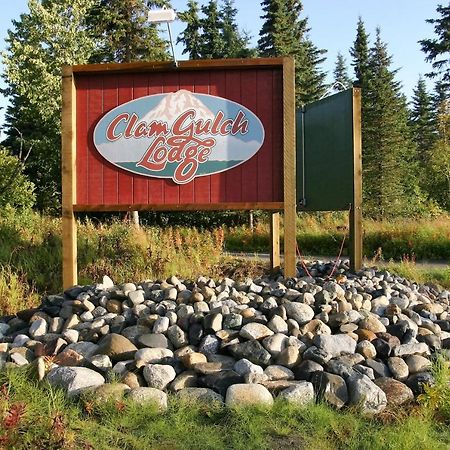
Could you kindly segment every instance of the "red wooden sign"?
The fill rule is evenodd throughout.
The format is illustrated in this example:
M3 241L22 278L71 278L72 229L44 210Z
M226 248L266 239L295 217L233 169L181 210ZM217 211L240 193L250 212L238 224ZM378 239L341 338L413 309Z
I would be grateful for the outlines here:
M255 59L179 62L176 68L172 62L154 63L107 64L66 67L63 72L63 103L62 126L63 154L63 219L65 240L64 261L64 285L68 285L76 279L76 254L74 212L83 211L261 209L285 211L285 222L295 227L295 113L293 60L287 58ZM290 237L290 247L295 248L295 233L288 233ZM294 259L288 272L295 272L295 254Z
M83 66L75 68L76 110L76 176L77 180L75 210L119 210L136 208L169 209L184 207L191 209L220 209L241 208L243 203L259 209L281 209L283 201L283 66L279 64L267 67L252 67L240 65L233 67L207 66L207 71L182 66L184 70L176 70L166 65L166 70L118 72L82 72ZM264 132L264 141L261 147L251 158L234 168L215 174L200 176L185 184L178 183L173 179L130 172L120 167L99 152L94 142L94 130L107 114L132 100L149 98L155 94L176 93L181 91L196 94L204 94L232 101L254 114L261 122ZM153 140L145 136L140 140L142 157ZM125 119L119 125L126 126ZM115 146L120 150L122 142ZM123 138L123 146L128 143Z

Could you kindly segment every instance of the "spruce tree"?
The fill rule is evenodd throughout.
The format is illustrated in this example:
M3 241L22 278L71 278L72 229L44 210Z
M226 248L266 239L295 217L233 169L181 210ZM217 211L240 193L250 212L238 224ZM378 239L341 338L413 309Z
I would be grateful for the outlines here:
M258 42L258 48L261 56L271 57L282 56L291 56L295 58L296 77L295 81L296 87L296 102L298 106L318 99L325 93L325 73L319 68L325 59L323 56L326 51L317 48L308 37L307 18L301 18L303 7L301 0L263 0L262 5L264 22L260 34L260 38Z
M413 92L410 116L410 123L413 139L417 147L417 158L423 177L421 184L425 187L428 185L429 166L430 152L436 138L436 127L434 113L432 96L427 91L425 81L421 76Z
M186 23L186 27L179 37L178 41L184 44L183 54L188 53L191 59L232 58L243 58L256 56L256 52L248 47L249 42L249 38L246 33L239 30L236 20L237 11L234 7L234 0L224 0L220 6L216 0L212 0L201 8L202 17L199 17L199 7L197 2L190 0L188 4L188 9L184 12L179 13L179 17Z
M363 191L365 212L374 217L379 218L410 214L414 212L417 203L413 197L419 194L417 186L416 169L414 162L415 151L408 127L408 115L405 96L401 94L401 87L399 82L395 80L396 70L390 70L392 57L388 55L386 43L382 42L379 29L377 29L375 42L369 53L366 77L366 90L362 92L365 97L365 127L363 131Z
M187 4L188 8L186 11L178 13L179 19L186 23L186 27L177 39L177 43L182 43L184 47L182 54L188 54L189 59L200 59L202 52L201 20L199 16L200 12L199 6L197 0L189 0Z
M127 62L141 60L161 60L168 59L167 42L159 37L157 26L147 21L148 7L157 6L170 6L170 2L165 0L150 1L140 0L97 0L95 7L91 11L87 18L88 28L96 43L96 49L89 62Z
M352 82L349 76L345 59L342 53L338 52L334 71L333 73L334 77L335 89L339 91L343 91L344 90L352 87Z
M217 0L210 0L207 5L201 7L204 17L201 21L201 25L203 30L201 47L201 57L207 59L214 59L221 58L225 51L225 45L221 31L223 24L219 10Z
M248 48L250 38L245 32L241 33L238 28L238 25L236 20L237 10L234 6L234 0L224 0L220 12L222 20L222 35L224 43L224 47L223 58L243 58L255 56L255 52Z
M426 54L426 61L432 63L433 71L426 75L433 78L440 77L447 86L450 86L450 3L446 6L438 5L436 10L441 16L437 19L426 19L428 23L434 24L434 30L436 34L436 38L432 39L426 39L419 41L423 50Z
M353 66L356 79L354 84L359 87L364 87L364 85L367 80L367 76L369 60L369 36L365 29L365 25L361 17L358 17L357 32L353 47L350 49L350 53L353 59L352 66Z

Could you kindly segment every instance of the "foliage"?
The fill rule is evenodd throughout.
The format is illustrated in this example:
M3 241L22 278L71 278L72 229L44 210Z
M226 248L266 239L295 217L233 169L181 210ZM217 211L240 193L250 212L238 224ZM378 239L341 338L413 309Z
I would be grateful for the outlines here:
M198 2L194 0L188 2L188 9L178 14L181 20L186 23L186 27L177 40L178 43L183 43L184 47L183 54L188 54L191 59L247 58L245 57L255 56L255 52L248 48L249 40L247 33L239 31L236 19L237 11L234 7L234 0L224 0L220 6L216 0L211 0L199 8Z
M24 168L20 160L16 157L9 154L7 150L0 147L0 171L2 175L0 182L0 209L6 206L29 208L33 206L35 201L34 185L23 172L24 172Z
M296 102L297 106L303 105L319 99L325 92L325 73L319 68L325 59L323 55L326 51L315 46L308 36L307 18L300 18L303 8L302 2L298 0L263 0L262 5L264 22L260 34L260 38L258 42L258 48L261 56L271 57L280 56L291 56L295 58L295 68Z
M450 41L449 37L450 31L450 3L448 6L438 5L436 9L440 16L438 19L427 19L428 23L434 24L434 30L437 37L430 39L426 39L419 41L422 48L426 55L426 61L432 63L433 71L426 75L433 78L440 77L443 83L450 88Z
M148 7L157 6L163 6L170 7L170 2L162 0L157 1L131 0L96 0L95 5L91 9L87 18L88 29L96 46L89 62L127 62L139 60L164 60L168 58L167 49L167 43L159 37L157 26L148 22L147 17Z
M434 144L431 150L431 166L434 176L435 183L437 184L436 188L436 195L443 207L445 207L448 211L450 208L450 100L445 100L440 105L437 114L437 129L438 133Z
M188 54L190 59L200 59L202 52L201 20L199 16L200 12L197 0L189 0L187 4L188 9L186 11L178 13L178 17L187 24L184 30L177 39L177 43L184 43L184 48L181 54Z
M353 46L350 50L350 53L353 59L352 64L356 79L356 85L365 89L368 75L369 55L369 35L366 31L364 23L361 16L358 19L356 37Z
M334 71L333 73L335 86L338 91L342 91L352 87L352 82L348 74L348 72L345 59L342 53L338 52Z
M95 402L83 399L70 401L65 398L62 391L51 387L46 383L38 383L29 371L21 368L0 372L0 407L5 416L15 411L15 419L7 422L10 426L1 430L4 448L24 449L28 448L89 449L136 449L149 448L157 450L170 449L184 450L207 449L265 450L283 448L330 450L383 450L394 449L398 450L445 449L450 443L450 434L442 417L432 417L427 406L398 410L389 412L389 420L381 418L367 419L351 410L337 411L323 404L313 404L306 407L298 407L276 399L273 408L253 407L228 409L216 403L207 404L183 401L169 394L168 410L162 414L152 405L138 405L126 399L119 401Z
M417 149L417 153L416 157L421 175L419 180L422 188L427 189L429 194L433 195L435 186L433 182L429 182L434 178L430 166L430 160L432 148L436 140L436 127L435 114L433 106L433 100L426 90L425 80L420 76L413 95L409 123L412 133L412 137Z
M5 69L3 76L7 86L4 93L12 96L12 102L7 111L6 120L7 143L17 154L21 143L17 137L16 129L22 133L22 139L33 148L26 165L26 172L39 189L38 201L41 207L58 204L60 192L60 119L61 97L61 66L87 62L93 50L93 44L86 29L85 17L95 0L49 0L45 1L29 0L29 13L21 15L20 20L13 22L13 29L8 30L7 49L2 55Z
M376 218L418 214L419 208L415 207L425 200L418 187L414 145L410 137L410 131L408 127L408 114L405 97L401 93L401 84L394 79L397 71L390 68L392 57L388 55L387 46L381 39L380 30L377 28L375 44L369 50L366 66L364 52L352 52L360 57L362 61L354 60L355 73L360 79L363 89L362 93L363 179L363 198L365 214ZM362 22L358 26L358 35L356 41L365 41L361 36L366 36Z

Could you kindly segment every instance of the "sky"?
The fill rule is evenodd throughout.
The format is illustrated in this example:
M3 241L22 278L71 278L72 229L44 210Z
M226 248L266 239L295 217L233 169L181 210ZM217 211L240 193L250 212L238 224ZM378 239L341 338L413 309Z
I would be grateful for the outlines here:
M426 23L426 19L437 18L436 8L438 4L446 4L445 0L303 0L304 16L308 17L309 33L312 42L319 48L327 49L327 59L323 66L324 70L329 72L329 82L339 50L346 59L350 69L350 57L348 51L355 39L357 19L361 16L373 42L376 27L381 27L381 37L388 45L388 51L393 57L392 69L398 69L397 78L403 85L403 92L410 98L419 76L430 71L431 66L424 61L424 54L420 49L419 39L434 37L433 25ZM235 6L238 11L237 17L240 28L247 31L252 38L252 44L256 45L262 22L260 0L235 0ZM0 49L4 49L7 30L12 27L12 19L19 19L20 14L28 11L27 0L0 0L0 7L3 12L0 16ZM186 9L187 0L172 0L173 9L181 11ZM174 40L183 29L183 24L177 20L172 26ZM178 59L187 59L181 54L182 48L178 45L175 52ZM0 98L0 107L5 107L8 99ZM0 128L3 123L4 108L0 112ZM200 5L208 2L206 0L199 0ZM0 73L3 73L3 68L0 64ZM429 90L433 83L428 82Z

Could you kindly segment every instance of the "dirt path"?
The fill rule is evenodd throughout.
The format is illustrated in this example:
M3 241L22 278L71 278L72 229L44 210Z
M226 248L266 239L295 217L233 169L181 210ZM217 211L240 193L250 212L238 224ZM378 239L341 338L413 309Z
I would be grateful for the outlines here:
M415 264L418 268L423 269L445 269L450 267L450 261L444 260L422 260L420 261L416 261ZM268 260L270 256L268 253L261 253L239 252L224 252L224 255L238 258L249 259L257 259ZM319 260L324 261L334 261L336 258L336 256L322 256L306 255L302 257L306 261L315 261ZM376 265L380 265L379 261L375 263L371 259L364 258L363 261L365 265L369 266ZM349 259L345 255L342 259ZM383 261L386 263L389 261ZM280 256L283 258L283 255Z

